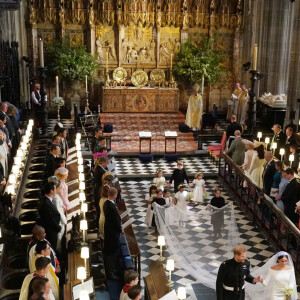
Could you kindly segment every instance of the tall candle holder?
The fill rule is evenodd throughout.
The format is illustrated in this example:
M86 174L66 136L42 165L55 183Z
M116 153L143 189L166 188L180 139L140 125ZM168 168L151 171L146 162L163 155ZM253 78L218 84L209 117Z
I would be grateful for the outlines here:
M46 134L46 131L49 123L48 118L48 113L46 105L46 97L45 82L46 76L45 74L47 70L44 66L37 67L40 74L40 86L41 104L41 113L40 122L42 130L42 135Z
M91 114L91 111L89 107L89 98L88 97L89 93L90 92L86 91L86 103L85 110L85 114Z

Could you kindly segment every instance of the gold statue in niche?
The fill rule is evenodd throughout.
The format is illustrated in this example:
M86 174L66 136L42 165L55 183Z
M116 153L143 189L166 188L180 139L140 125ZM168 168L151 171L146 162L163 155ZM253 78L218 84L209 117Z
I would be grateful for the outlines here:
M152 31L151 27L147 28L143 27L142 23L140 20L137 25L133 24L125 28L124 33L124 37L121 43L121 55L120 55L122 63L136 63L139 56L142 63L149 63L154 62L155 52L154 54L155 46L155 40L154 43L154 48L153 46Z

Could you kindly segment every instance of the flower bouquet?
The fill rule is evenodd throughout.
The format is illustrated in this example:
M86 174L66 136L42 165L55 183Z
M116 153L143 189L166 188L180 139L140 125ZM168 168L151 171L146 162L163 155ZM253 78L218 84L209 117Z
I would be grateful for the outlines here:
M282 293L283 293L286 299L287 300L291 299L290 298L294 293L295 292L293 288L288 286L282 289Z
M194 193L190 192L188 192L186 199L186 200L190 202L191 201L194 199Z
M207 198L208 196L207 192L203 192L203 199Z
M57 117L59 121L60 119L60 113L59 113L61 105L62 106L64 106L65 102L63 98L61 97L54 97L51 102L52 105L57 107L58 113Z
M159 188L164 186L165 182L161 180L157 182L157 187Z

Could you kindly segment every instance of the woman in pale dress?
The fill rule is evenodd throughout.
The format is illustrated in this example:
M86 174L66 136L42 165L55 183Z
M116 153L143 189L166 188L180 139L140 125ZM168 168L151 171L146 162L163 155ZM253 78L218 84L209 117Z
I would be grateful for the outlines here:
M153 180L153 184L154 184L159 188L163 190L164 188L165 183L166 185L166 181L165 177L161 176L163 175L162 170L163 169L158 169L155 174L156 176Z
M0 140L3 142L0 142L0 149L1 163L4 171L3 176L7 178L8 176L8 154L9 152L8 147L6 143L6 136L1 130L0 132Z
M277 300L287 300L285 299L293 300L297 300L297 289L296 285L295 272L293 262L291 257L288 253L284 251L280 251L272 257L270 259L265 265L255 271L252 275L261 274L263 277L263 285L254 287L254 286L249 289L246 286L246 291L248 291L248 298L252 299ZM286 297L282 290L286 288L291 288L294 292L291 297Z
M57 244L56 248L59 253L61 253L61 247L62 239L64 235L65 231L65 227L67 224L67 220L65 215L64 212L63 206L63 202L59 194L60 192L61 187L61 183L59 179L58 180L56 176L52 176L48 178L48 182L52 182L55 184L56 188L56 193L53 198L53 202L57 209L60 215L60 221L61 231L58 233L57 238Z
M245 153L244 164L243 162L242 169L243 169L245 173L249 171L251 164L253 156L254 155L256 151L254 149L254 143L248 140L244 139L242 141L245 145L247 151Z
M185 222L189 221L188 220L188 213L186 201L188 192L186 191L185 190L185 186L186 185L182 184L178 186L179 191L175 194L175 198L174 200L176 207L178 216L177 214L177 216L179 223L180 226L185 226Z
M253 183L257 185L258 187L263 188L263 181L262 176L264 168L265 161L264 156L264 146L265 145L261 144L259 146L255 148L256 152L253 155L251 163L249 170L249 176Z
M60 196L63 201L63 207L66 214L67 211L69 206L68 193L68 187L66 183L66 180L68 176L68 169L61 167L57 169L56 169L54 174L61 182L61 189L59 193Z
M198 203L202 203L203 201L203 194L205 191L205 185L204 187L205 182L203 179L203 174L202 172L198 172L195 176L195 178L192 183L191 185L195 185L193 192L194 196L194 202Z
M103 208L104 204L107 199L108 195L108 191L110 187L109 182L105 180L104 179L102 187L100 189L100 198L99 205L100 209L99 226L100 239L104 240L104 231L105 217Z
M151 210L151 206L153 198L156 197L157 186L153 184L149 187L149 192L146 194L145 199L145 200L147 204L147 209L145 219L145 224L149 227L151 226L152 222L153 210Z

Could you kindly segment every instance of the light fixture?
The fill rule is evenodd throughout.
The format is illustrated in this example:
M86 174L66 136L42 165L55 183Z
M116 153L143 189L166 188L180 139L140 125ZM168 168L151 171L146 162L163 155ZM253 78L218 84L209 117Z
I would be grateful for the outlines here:
M77 151L77 158L82 158L82 152L81 151Z
M75 139L75 144L76 146L81 144L81 143L80 139Z
M158 236L158 246L160 246L160 261L163 261L164 259L162 255L162 247L165 246L165 237L163 236Z
M86 203L81 203L81 211L83 212L84 218L85 220L85 214L88 210L88 204Z
M78 158L77 162L78 160L78 165L83 165L83 158L81 157L79 158Z
M82 173L84 170L83 165L78 165L78 172Z
M284 148L280 148L279 154L281 155L281 162L283 160L283 156L285 153L285 149Z
M80 141L81 137L81 133L77 133L76 135L76 139L79 139Z
M184 287L180 287L178 288L178 292L177 296L179 300L183 300L186 299L186 288Z
M292 155L289 155L290 167L291 167L294 160L294 154L290 154Z
M79 181L85 181L85 178L84 173L79 173Z
M81 248L81 258L84 259L85 264L85 268L87 271L87 260L89 257L89 247L84 246L84 247Z
M17 176L19 173L19 165L13 165L12 169L12 173L17 177Z
M273 142L275 143L272 143L271 147L273 154L277 148L277 143Z
M79 144L77 145L76 146L76 151L81 151L81 145Z
M18 156L16 157L15 158L15 164L19 166L21 166L22 162L22 158Z
M14 174L10 174L9 177L8 182L11 184L16 184L16 176Z
M90 300L89 294L87 290L81 290L79 293L79 300Z
M257 136L259 140L260 143L260 139L262 138L262 132L258 132L257 135Z
M266 148L268 148L268 144L270 143L270 139L271 138L267 137L265 139Z
M22 149L18 149L17 152L16 156L23 157L24 153Z
M7 193L13 195L15 195L15 186L12 184L11 184L7 186Z
M167 262L166 266L166 270L169 271L169 282L168 284L171 289L172 284L171 277L171 272L174 271L175 266L174 265L174 260L172 259L168 259Z
M77 270L77 279L82 281L86 279L86 271L85 267L78 267Z
M32 127L34 124L34 120L32 119L30 119L28 123L28 125Z
M22 142L21 145L21 149L23 150L27 150L27 146L28 147L26 143Z
M87 220L83 219L85 220L81 220L80 223L80 230L82 230L83 234L83 242L85 242L85 231L88 229Z
M85 182L80 181L79 184L79 190L85 190Z
M84 192L80 192L79 195L79 200L83 202L84 201L86 200L86 197Z
M23 142L26 143L30 142L29 141L29 136L25 135L23 138Z

